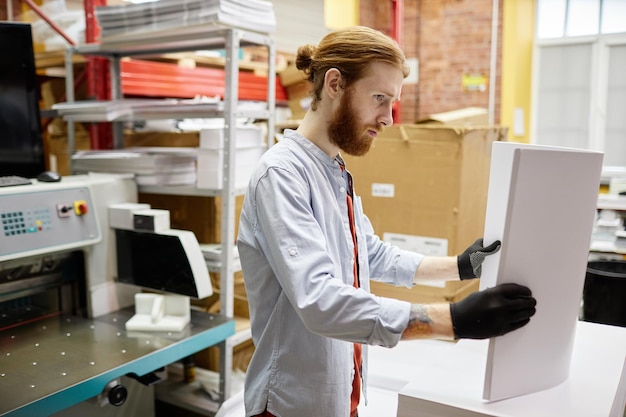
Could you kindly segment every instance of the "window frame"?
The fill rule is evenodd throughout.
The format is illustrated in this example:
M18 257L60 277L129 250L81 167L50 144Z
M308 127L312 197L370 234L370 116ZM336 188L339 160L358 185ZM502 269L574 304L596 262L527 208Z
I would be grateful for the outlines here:
M614 46L626 46L626 33L617 33L615 34L603 34L588 36L537 39L536 34L533 50L531 101L531 132L530 139L532 143L541 144L541 140L537 136L539 98L539 87L541 79L540 68L541 48L558 46L581 45L589 45L591 49L591 63L589 84L590 88L590 104L587 124L588 128L587 149L604 151L606 135L606 121L610 48ZM623 165L626 166L626 160Z

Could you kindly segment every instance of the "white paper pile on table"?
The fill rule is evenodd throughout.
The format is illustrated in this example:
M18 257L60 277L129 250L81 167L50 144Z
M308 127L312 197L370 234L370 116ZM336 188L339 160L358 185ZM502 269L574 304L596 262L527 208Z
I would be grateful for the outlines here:
M271 33L275 31L276 21L272 3L264 0L160 0L146 3L96 7L95 13L101 28L101 43L121 40L126 35L150 32L165 32L179 28L187 28L194 25L221 24L263 33Z
M138 185L190 185L196 182L196 170L197 148L180 148L154 147L152 148L128 148L121 150L79 151L72 158L74 171L78 173L91 172L126 173L134 173Z

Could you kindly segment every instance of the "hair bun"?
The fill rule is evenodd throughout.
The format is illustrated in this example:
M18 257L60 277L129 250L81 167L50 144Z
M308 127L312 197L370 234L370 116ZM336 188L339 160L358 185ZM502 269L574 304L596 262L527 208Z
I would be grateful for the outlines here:
M307 44L302 46L298 48L297 53L295 64L297 69L304 71L308 74L310 72L310 68L313 60L313 57L317 49L317 47L311 44Z

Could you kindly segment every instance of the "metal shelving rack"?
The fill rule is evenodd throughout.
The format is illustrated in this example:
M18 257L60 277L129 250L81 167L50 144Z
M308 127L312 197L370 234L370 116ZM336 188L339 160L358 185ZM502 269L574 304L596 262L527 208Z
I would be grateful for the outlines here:
M244 193L234 188L236 127L236 118L249 117L267 120L268 146L273 142L276 85L275 68L275 46L269 35L221 25L206 25L191 32L187 31L155 33L114 43L88 44L69 47L66 51L65 66L67 74L66 81L67 102L75 102L74 90L73 57L76 54L109 58L111 94L113 100L122 99L120 61L123 57L156 56L160 54L208 49L225 49L225 88L223 100L223 111L212 112L205 117L223 117L225 121L225 138L222 188L214 190L198 189L194 187L139 187L139 191L152 193L205 196L220 196L222 200L221 242L235 242L235 197ZM252 111L240 108L238 94L239 50L242 46L267 46L268 58L267 96L265 111ZM241 267L233 261L233 245L222 245L223 249L220 262L207 265L210 271L220 271L220 314L234 318L234 275ZM220 388L222 401L230 397L231 391L230 371L232 367L232 348L251 337L249 326L220 344ZM123 124L119 121L113 121L114 131L114 148L123 148ZM68 118L68 144L71 154L75 149L74 120ZM199 117L198 112L191 111L190 116L181 113L163 114L149 118L188 117ZM134 114L134 120L143 120L140 114Z

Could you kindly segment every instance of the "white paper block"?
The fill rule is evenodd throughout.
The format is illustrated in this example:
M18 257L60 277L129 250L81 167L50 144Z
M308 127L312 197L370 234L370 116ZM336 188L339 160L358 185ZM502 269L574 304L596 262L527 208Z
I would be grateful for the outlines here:
M485 243L500 239L503 247L497 254L487 257L482 267L481 290L498 284L510 282L528 286L537 300L537 312L528 325L511 333L490 340L485 375L483 399L496 400L530 393L556 386L568 378L576 325L584 281L601 175L603 154L599 152L516 143L494 142L492 150L492 159L484 235Z
M182 331L190 321L190 298L185 296L171 295L164 295L144 293L139 293L135 295L135 315L126 322L125 326L128 331Z

